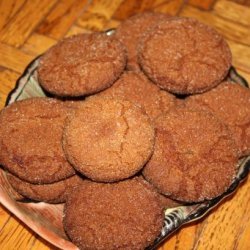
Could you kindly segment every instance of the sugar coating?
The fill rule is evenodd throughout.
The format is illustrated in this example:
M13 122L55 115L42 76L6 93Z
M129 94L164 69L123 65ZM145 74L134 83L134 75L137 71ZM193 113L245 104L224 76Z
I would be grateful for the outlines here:
M223 37L212 28L207 26L192 18L176 18L176 17L161 22L158 24L142 38L138 49L138 60L145 74L160 87L171 92L178 94L185 94L200 93L209 90L221 82L226 75L231 65L232 57L229 47Z
M155 121L156 133L155 149L153 155L143 170L143 174L147 180L155 186L163 193L174 199L186 202L196 202L211 199L225 192L234 179L236 174L237 158L237 149L230 132L226 126L215 116L208 112L190 110L184 107L179 107L173 109L166 114L161 116Z
M109 88L103 91L97 95L102 96L117 98L121 98L132 102L144 108L148 116L153 120L158 116L163 113L168 111L171 107L175 105L175 100L176 100L175 96L167 92L162 90L148 79L142 72L136 72L128 71L123 73L119 79Z
M63 127L68 111L63 102L48 98L31 98L20 101L14 103L1 110L0 117L0 162L8 171L24 180L35 184L52 183L66 178L72 176L75 172L72 166L69 164L64 155L61 142L63 131Z
M30 199L38 201L41 201L49 203L62 203L66 201L66 196L69 191L70 190L80 184L82 180L78 175L73 175L73 176L60 181L49 184L32 184L24 181L13 175L9 174L7 176L9 182L15 190L23 196Z
M128 101L123 100L119 100L101 97L93 97L85 101L81 107L77 109L72 117L68 121L65 128L63 140L63 148L68 159L79 172L96 181L105 181L103 182L115 181L130 177L140 170L147 161L153 152L154 140L154 129L151 124L149 117L138 107Z
M115 37L123 44L125 45L127 52L128 57L127 66L126 66L128 70L138 70L141 68L140 67L137 61L137 46L139 41L142 36L142 35L148 28L152 27L158 23L158 22L163 20L170 17L169 16L169 15L161 13L147 12L143 12L145 13L140 13L133 16L127 19L120 24L117 28L115 33Z
M187 107L192 106L192 108L209 110L213 112L229 127L236 142L238 147L240 157L245 156L250 154L250 89L242 86L238 84L227 82L223 82L215 88L209 91L202 94L191 96L185 100L185 104Z
M40 59L38 70L38 78L41 85L50 93L60 96L80 96L95 93L108 87L117 79L124 69L126 62L126 54L124 48L120 42L108 36L104 33L95 33L91 34L82 34L67 38L64 39L48 50Z
M110 249L122 249L126 250L137 249L144 249L153 242L160 233L163 223L164 216L162 207L159 202L157 194L142 181L137 178L133 178L128 180L110 184L98 183L88 181L84 181L72 194L68 196L65 207L65 215L63 220L65 231L76 246L80 249Z

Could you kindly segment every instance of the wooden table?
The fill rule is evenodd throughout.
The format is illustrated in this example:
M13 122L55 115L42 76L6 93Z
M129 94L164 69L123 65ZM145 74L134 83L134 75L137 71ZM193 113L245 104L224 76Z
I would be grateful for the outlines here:
M208 24L212 25L225 36L231 48L234 57L233 62L239 73L250 82L250 0L237 0L233 1L219 0L191 0L187 1L175 0L144 0L140 1L132 0L52 0L0 0L0 106L3 107L8 93L14 86L17 79L31 60L63 37L82 32L96 31L116 27L120 21L133 14L147 10L152 10L177 15L194 17ZM250 249L250 180L247 180L241 187L234 196L226 201L202 220L184 228L170 238L160 249L221 249L225 250L236 249L246 250ZM24 249L35 250L56 249L51 245L47 243L28 228L0 205L0 250Z

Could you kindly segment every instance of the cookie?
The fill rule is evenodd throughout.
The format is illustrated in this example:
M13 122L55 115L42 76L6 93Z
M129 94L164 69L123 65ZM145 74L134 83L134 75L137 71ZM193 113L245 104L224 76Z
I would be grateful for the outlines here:
M149 118L140 108L129 102L124 100L118 100L101 97L92 97L85 101L81 107L74 114L68 121L65 127L63 139L63 148L68 159L77 170L93 180L106 182L122 180L131 176L138 172L148 160L152 154L154 142L154 131Z
M0 163L11 173L23 180L31 183L38 184L52 183L66 178L71 176L75 173L74 169L67 160L64 155L61 143L64 123L68 113L68 111L63 102L48 98L31 98L13 103L2 110L0 114Z
M98 183L87 181L83 181L82 185L78 186L75 192L68 196L65 207L65 214L63 221L65 230L69 237L79 249L125 249L144 249L153 242L155 238L159 235L163 225L164 215L158 199L154 192L150 189L140 180L135 178L111 184Z
M155 149L152 157L143 170L144 177L157 188L160 192L169 196L170 198L185 202L197 202L205 200L209 200L220 195L227 190L235 177L237 166L237 148L226 125L220 121L217 117L208 112L200 111L194 111L183 107L171 109L168 113L161 116L155 121L156 133Z
M127 19L120 24L121 25L117 27L115 34L115 36L121 43L125 45L127 52L128 58L127 62L127 66L126 66L128 70L137 70L141 69L137 61L137 48L138 42L140 39L143 33L149 28L155 25L160 21L169 18L168 14L149 12L143 12L145 13L140 13L133 16Z
M81 96L95 93L109 87L117 79L124 69L126 62L126 54L124 48L120 42L103 33L94 33L90 34L82 34L67 38L66 38L51 48L41 57L38 68L38 76L39 82L44 89L53 94L60 96Z
M136 72L128 71L123 73L121 77L109 88L99 93L98 95L108 97L119 98L130 101L144 108L148 116L153 120L162 113L167 112L169 108L175 105L175 96L167 92L162 90L154 84L141 72Z
M138 51L138 59L141 66L146 75L161 88L176 94L191 94L204 92L214 87L222 81L226 76L231 65L232 59L231 53L229 47L223 37L212 28L194 19L188 18L171 18L160 23L144 36L140 43Z
M23 181L17 177L13 176L15 175L8 174L7 177L8 180L11 185L17 192L23 196L32 200L38 201L42 201L48 203L61 203L65 202L67 193L73 188L74 188L82 182L82 179L77 175L73 175L73 176L57 182L55 182L51 184L33 184L26 182Z
M223 82L215 88L205 93L197 95L191 96L185 100L185 104L188 108L190 106L194 107L194 104L197 109L204 109L209 110L213 112L229 127L236 142L239 150L239 157L250 155L250 89L249 89L238 84L227 82Z
M163 209L173 208L175 207L182 206L183 204L183 203L173 200L168 197L164 195L159 192L158 191L152 184L145 179L144 178L142 175L139 175L138 178L141 182L142 181L147 188L152 190L153 192L157 193L158 197L158 198Z

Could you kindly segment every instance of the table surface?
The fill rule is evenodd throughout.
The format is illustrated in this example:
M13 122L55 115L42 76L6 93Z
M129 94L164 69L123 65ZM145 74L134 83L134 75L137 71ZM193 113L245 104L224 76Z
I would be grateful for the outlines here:
M14 86L17 79L31 60L43 52L57 41L63 37L83 32L103 30L116 27L120 21L136 13L150 10L177 15L194 17L214 27L225 36L231 48L233 55L233 64L241 75L250 83L250 0L236 0L232 1L220 0L191 0L187 1L177 0L144 0L140 1L132 0L42 0L0 0L0 109L4 106L7 94ZM180 230L166 241L159 249L184 249L227 249L250 249L250 180L247 180L234 195L233 197L227 200L203 219ZM56 249L32 231L0 205L0 250L25 249L35 250Z

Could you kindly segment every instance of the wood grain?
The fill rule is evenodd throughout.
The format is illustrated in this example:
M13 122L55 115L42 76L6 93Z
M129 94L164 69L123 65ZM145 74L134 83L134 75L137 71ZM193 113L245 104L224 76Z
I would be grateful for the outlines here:
M215 2L215 0L202 0L204 1L196 0L188 0L188 3L193 6L196 7L197 7L204 10L208 10L212 9L212 7Z
M77 24L84 28L88 30L98 31L103 30L103 28L108 21L122 2L122 0L118 0L114 1L110 0L93 0L89 5L89 6L86 11L81 16L77 21Z
M6 97L11 90L15 87L15 83L19 77L20 75L17 73L13 71L8 69L2 69L4 68L0 69L0 81L1 85L0 92L0 109L5 105ZM1 215L0 217L1 219ZM1 226L1 222L0 224Z
M44 17L44 16L56 2L56 0L33 0L31 1L25 1L22 7L9 21L0 31L0 41L16 47L19 47L26 40L33 30L37 25Z
M33 58L33 56L27 54L11 46L0 43L0 66L13 70L20 73L23 72L26 67Z
M202 11L190 6L184 6L180 14L182 16L192 17L196 18L205 23L213 26L223 35L228 39L244 44L248 46L250 45L250 35L249 28L239 24L238 23L229 21L214 14L209 12Z
M38 33L48 36L52 38L57 39L62 38L75 21L86 9L88 6L88 0L62 0L57 3L57 4L46 18L42 23L38 29Z
M250 7L243 6L230 1L224 0L220 0L215 4L214 9L215 14L216 14L226 19L239 23L248 27L250 27ZM228 11L224 11L226 7Z
M51 38L47 36L42 35L38 33L33 33L25 43L22 47L21 50L26 53L29 54L36 56L43 53L49 48L56 43L56 40Z
M42 53L55 43L59 39L68 36L85 32L92 32L117 27L122 20L134 14L149 10L176 15L193 17L216 28L227 40L233 55L233 64L241 75L250 82L250 0L244 0L144 0L140 1L132 0L15 0L0 0L0 109L4 106L7 95L14 86L16 81L27 65L34 57ZM225 201L201 220L186 226L171 236L159 249L164 250L201 250L206 249L220 250L250 250L250 181L249 177L233 197ZM29 229L0 205L0 250L7 250L41 250L56 249Z

